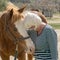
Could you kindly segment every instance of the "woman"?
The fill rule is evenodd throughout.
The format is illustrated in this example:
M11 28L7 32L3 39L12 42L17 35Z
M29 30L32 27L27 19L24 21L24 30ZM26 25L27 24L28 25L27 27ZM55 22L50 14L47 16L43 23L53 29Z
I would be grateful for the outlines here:
M43 23L41 23L41 25L37 28L36 32L35 30L29 30L28 33L35 44L35 49L36 47L35 51L36 59L38 59L41 60L39 59L44 60L57 60L58 56L57 55L57 37L56 33L52 27L47 24Z
M33 13L28 13L26 17L25 18L24 25L28 30L27 31L29 35L33 41L35 45L35 56L36 60L57 60L58 59L57 48L57 35L53 28L49 25L47 23L40 21L42 20L37 14ZM36 22L33 22L34 21ZM28 25L28 26L27 27L27 25Z

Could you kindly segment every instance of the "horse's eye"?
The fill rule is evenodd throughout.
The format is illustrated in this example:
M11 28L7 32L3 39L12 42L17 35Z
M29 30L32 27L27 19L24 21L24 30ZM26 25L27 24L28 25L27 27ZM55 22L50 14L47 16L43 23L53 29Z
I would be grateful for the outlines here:
M17 31L17 29L18 28L14 27L14 31Z

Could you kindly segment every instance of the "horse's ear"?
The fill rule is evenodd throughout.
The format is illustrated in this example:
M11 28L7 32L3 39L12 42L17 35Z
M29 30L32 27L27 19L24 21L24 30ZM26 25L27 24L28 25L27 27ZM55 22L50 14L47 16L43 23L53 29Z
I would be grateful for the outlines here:
M26 7L26 5L23 6L23 7L18 10L18 12L22 13Z
M11 9L9 13L9 17L12 18L13 13L13 9Z

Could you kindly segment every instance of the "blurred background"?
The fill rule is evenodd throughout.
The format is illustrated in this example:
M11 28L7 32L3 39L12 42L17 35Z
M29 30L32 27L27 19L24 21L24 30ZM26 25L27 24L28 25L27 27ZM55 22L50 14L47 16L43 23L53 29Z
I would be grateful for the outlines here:
M2 13L2 10L3 12L6 8L8 2L12 2L14 4L19 7L22 7L23 4L27 4L27 8L28 10L31 9L38 9L46 16L48 23L49 24L56 30L58 37L58 51L60 50L60 46L59 48L60 44L60 0L0 0L0 13ZM59 60L60 60L60 52L57 53L59 54Z

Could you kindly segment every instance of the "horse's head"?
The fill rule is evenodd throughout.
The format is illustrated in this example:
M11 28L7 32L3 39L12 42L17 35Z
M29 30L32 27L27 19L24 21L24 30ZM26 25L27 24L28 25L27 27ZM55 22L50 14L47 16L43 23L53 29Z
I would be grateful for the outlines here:
M24 10L25 6L20 9L15 10L15 9L8 10L2 14L1 19L1 20L5 22L1 22L4 24L4 31L7 32L8 37L10 37L11 38L12 36L12 40L16 40L20 41L21 40L22 41L23 40L26 44L27 49L28 48L29 51L31 47L32 50L34 50L34 45L32 41L29 37L29 35L28 35L26 30L23 25L22 19L24 18L22 14Z

